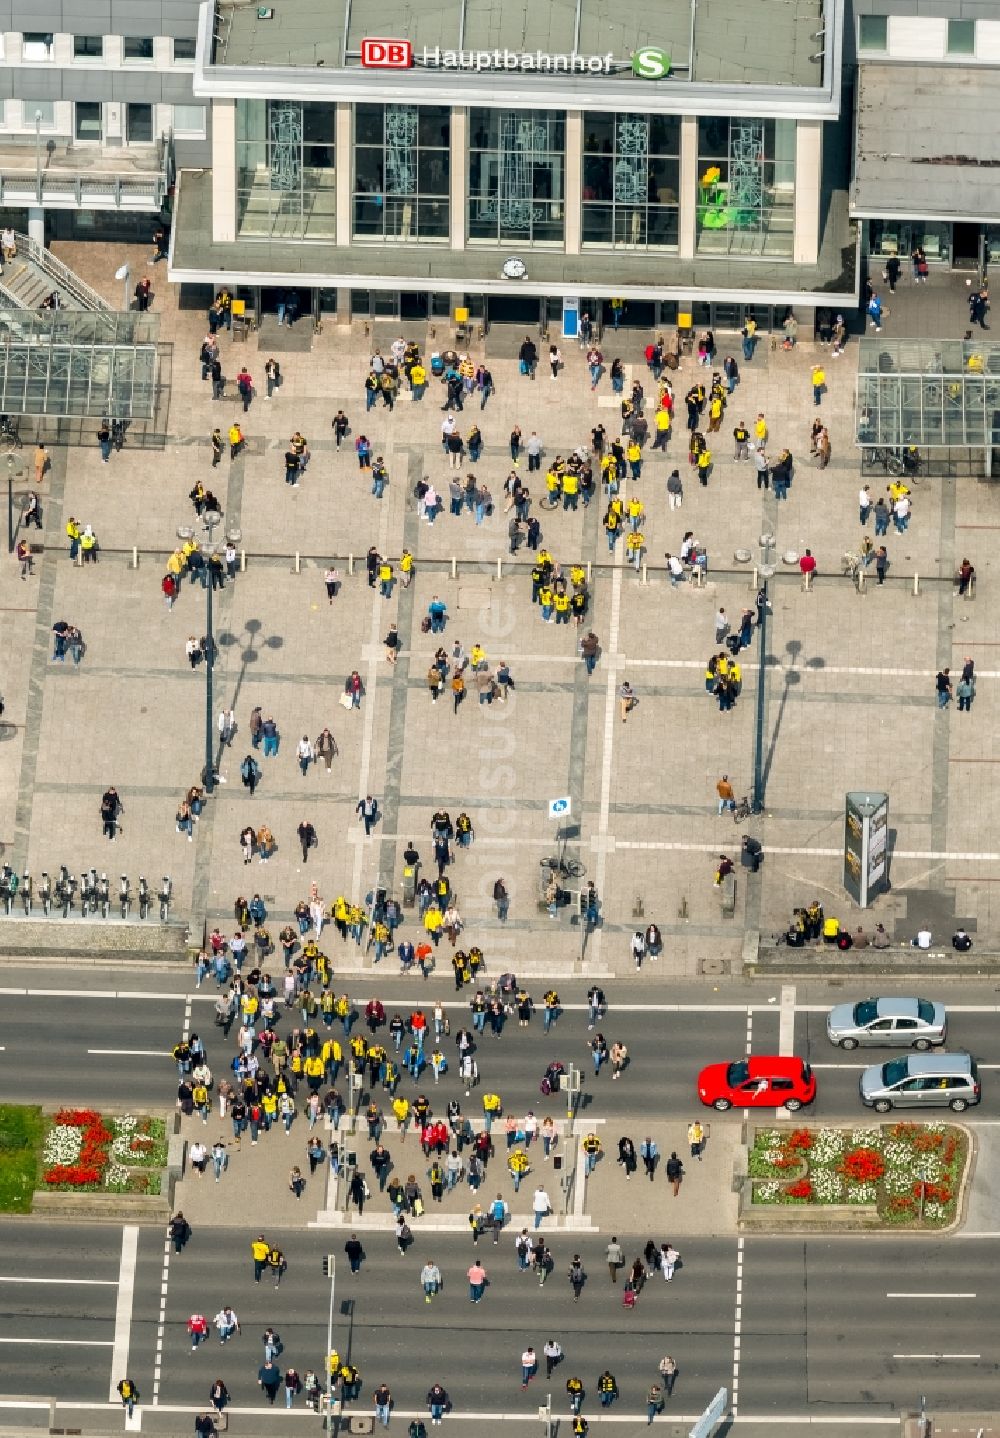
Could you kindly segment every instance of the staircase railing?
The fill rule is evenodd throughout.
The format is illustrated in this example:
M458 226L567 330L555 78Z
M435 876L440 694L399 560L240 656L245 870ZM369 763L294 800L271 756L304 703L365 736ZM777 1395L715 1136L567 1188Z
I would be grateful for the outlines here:
M83 309L109 311L115 308L81 279L77 274L59 260L45 247L38 244L29 236L19 233L15 237L19 252L25 254L57 285L74 298Z

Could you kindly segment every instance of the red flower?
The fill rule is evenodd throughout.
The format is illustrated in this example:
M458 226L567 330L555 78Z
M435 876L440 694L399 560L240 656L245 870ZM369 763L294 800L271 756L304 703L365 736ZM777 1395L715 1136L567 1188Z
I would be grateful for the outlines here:
M790 1151L809 1151L814 1143L813 1135L809 1129L804 1128L793 1131L786 1141L785 1148Z
M861 1183L875 1182L883 1176L885 1171L885 1163L879 1151L869 1148L859 1147L846 1155L839 1166L839 1171L852 1182Z
M75 1187L96 1186L101 1182L101 1173L99 1169L81 1164L75 1165L57 1165L46 1171L43 1176L44 1182L51 1185L67 1185Z
M101 1116L99 1112L87 1109L60 1109L55 1116L55 1122L62 1125L88 1127L101 1123Z
M800 1179L786 1188L786 1192L789 1197L800 1199L810 1199L813 1194L813 1186L808 1179Z

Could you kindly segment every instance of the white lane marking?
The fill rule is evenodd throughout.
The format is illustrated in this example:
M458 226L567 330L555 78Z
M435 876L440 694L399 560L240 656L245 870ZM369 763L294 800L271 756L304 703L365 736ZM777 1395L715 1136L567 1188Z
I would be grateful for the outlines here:
M617 682L617 666L616 659L620 622L624 553L624 545L615 545L608 637L608 648L610 652L607 668L604 723L602 741L601 789L597 836L600 841L595 869L595 886L599 899L603 899L607 871L608 831L611 798ZM599 925L591 935L591 954L595 963L599 959L602 947L602 930Z
M50 1338L0 1337L0 1344L28 1344L40 1346L57 1346L114 1347L113 1340L71 1340Z
M182 1024L183 1024L182 1035L184 1043L190 1038L191 1026L192 995L188 995L185 1002Z
M737 1282L734 1315L734 1339L731 1390L731 1415L734 1420L738 1415L739 1373L741 1349L742 1301L744 1250L744 1236L738 1237L736 1278Z
M119 1274L112 1361L109 1385L109 1398L113 1399L117 1396L116 1387L118 1381L127 1375L136 1273L136 1269L139 1229L138 1225L124 1225L122 1232L122 1248Z
M0 1283L27 1284L74 1284L92 1286L117 1286L119 1280L99 1280L87 1278L54 1278L32 1277L0 1276Z
M383 619L382 606L384 602L377 587L373 590L373 604L369 634L369 651L362 699L363 717L362 743L359 770L359 799L364 799L369 792L375 717L375 700L380 664L384 650L380 642ZM371 850L368 840L360 838L354 844L352 894L356 895L362 892L362 870ZM384 500L379 506L378 552L383 555L387 552L389 515L389 505ZM371 888L375 889L378 878L378 857L381 852L381 833L377 824L373 835L376 872L371 881ZM352 826L360 824L361 819L351 808L349 822ZM396 612L394 605L389 614Z
M975 1299L977 1295L971 1292L963 1293L907 1292L887 1292L886 1298L914 1299Z
M615 850L698 852L718 854L718 843L691 843L675 841L638 841L615 839L614 845ZM953 860L994 862L1000 859L1000 852L982 851L910 851L894 849L893 856L898 859L933 860ZM774 846L769 844L766 852L771 855L804 855L818 857L839 857L843 849L806 846Z
M792 666L802 678L827 675L867 675L893 677L933 678L937 671L893 667L847 666L824 666L820 669ZM674 669L704 671L704 663L696 659L644 658L632 657L609 646L609 657L620 666ZM539 663L549 667L577 662L570 656L512 653L518 664ZM1000 670L990 671L976 669L976 678L1000 678ZM757 672L759 664L751 662L742 665L744 672ZM767 664L768 669L779 675L784 672L784 665ZM415 651L422 657L425 653L428 665L434 653L432 649Z
M794 985L782 985L781 989L779 1019L779 1056L791 1056L794 1052L794 1030L796 989Z
M169 1051L146 1050L124 1050L100 1048L86 1049L86 1052L91 1055L121 1056L156 1057L170 1057Z
M141 1408L137 1406L133 1410L131 1418L126 1412L124 1426L126 1432L140 1432L142 1425L142 1412Z
M758 1417L744 1414L742 1418L732 1417L739 1425L772 1424L804 1426L835 1425L858 1427L873 1425L899 1427L899 1415L819 1414L768 1414ZM470 1412L456 1410L450 1415L458 1421L496 1422L505 1421L538 1424L536 1413L486 1412ZM307 1419L315 1421L315 1412L309 1408L286 1410L263 1405L259 1407L233 1406L228 1407L226 1411L233 1414L252 1415L269 1414L272 1418ZM588 1419L588 1423L644 1423L646 1415L644 1410L641 1415L625 1413L595 1413ZM105 1411L109 1408L119 1408L121 1403L73 1402L57 1401L56 1409L68 1412ZM0 1409L27 1410L49 1410L51 1406L48 1401L0 1398ZM199 1414L206 1410L203 1405L161 1405L159 1411L166 1413ZM700 1413L670 1413L670 1421L675 1424L692 1424L702 1417ZM419 1418L426 1421L427 1409L405 1410L394 1408L392 1413L402 1419Z
M922 1353L900 1354L892 1354L893 1359L908 1360L966 1360L975 1361L980 1359L981 1354L963 1353Z
M154 1378L152 1404L158 1406L161 1379L170 1261L173 1244L169 1234L164 1238L163 1263L161 1278L160 1303L156 1334L156 1343L154 1359Z

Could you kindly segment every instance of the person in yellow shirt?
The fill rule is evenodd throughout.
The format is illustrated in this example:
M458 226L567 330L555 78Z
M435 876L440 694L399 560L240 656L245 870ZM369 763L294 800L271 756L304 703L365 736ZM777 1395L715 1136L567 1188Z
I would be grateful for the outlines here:
M825 372L822 365L818 364L813 367L811 378L814 405L818 407L821 403L822 394L825 387L826 379Z
M671 428L671 414L665 407L660 407L656 412L654 419L655 435L652 449L665 451Z
M550 468L546 474L545 481L548 499L552 508L558 503L561 484L561 479L559 474L554 468Z
M238 422L234 421L229 430L228 435L230 447L231 460L236 458L245 442L245 438Z
M569 595L561 590L555 593L554 598L555 620L556 624L569 624L571 603Z
M706 446L699 454L697 458L697 467L699 482L702 486L707 486L710 468L712 463L712 451Z
M392 1111L399 1127L400 1139L402 1143L405 1139L411 1117L410 1103L404 1096L398 1096L392 1100Z
M563 510L576 510L579 496L579 476L575 470L566 470L562 477Z
M435 905L431 905L425 913L423 922L425 930L436 948L440 938L443 922L443 916L439 908Z
M626 452L626 458L630 468L632 481L640 480L642 464L642 454L641 447L633 437L629 443Z
M540 587L538 597L538 602L541 607L543 621L550 622L552 617L554 597L553 592L550 586L546 584Z
M714 394L710 402L709 411L709 432L719 432L723 415L724 407L724 400L720 395Z
M393 568L391 564L388 560L384 559L380 562L378 573L380 595L384 598L391 598L393 579Z
M630 531L627 537L626 544L628 559L634 566L637 572L640 570L645 544L644 535L639 531Z
M487 666L487 656L485 651L481 645L477 643L472 646L470 653L470 663L473 671L477 671Z
M755 438L758 448L763 448L766 444L768 437L768 429L763 412L759 412L755 422L754 429Z
M641 500L637 496L633 496L627 501L626 513L630 529L634 531L638 530L644 515L644 507Z
M411 553L408 549L404 548L401 554L399 564L401 579L401 584L404 589L409 587L412 581L413 575L413 557Z
M411 367L409 374L410 389L415 399L420 400L427 380L427 371L419 361Z

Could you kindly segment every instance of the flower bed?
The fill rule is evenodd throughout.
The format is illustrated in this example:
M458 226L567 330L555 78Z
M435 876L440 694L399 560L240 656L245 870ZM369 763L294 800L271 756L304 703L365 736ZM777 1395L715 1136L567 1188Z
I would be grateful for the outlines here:
M867 1128L797 1128L793 1130L757 1129L749 1155L748 1170L752 1185L754 1205L810 1205L875 1206L879 1220L886 1224L940 1228L954 1220L969 1148L963 1130L941 1123L923 1124L903 1121Z
M161 1185L160 1171L168 1160L165 1127L163 1120L127 1115L105 1119L98 1111L87 1109L63 1109L56 1113L46 1132L42 1148L42 1184L44 1190L159 1194Z

